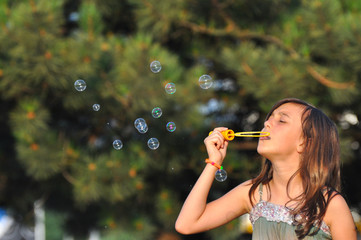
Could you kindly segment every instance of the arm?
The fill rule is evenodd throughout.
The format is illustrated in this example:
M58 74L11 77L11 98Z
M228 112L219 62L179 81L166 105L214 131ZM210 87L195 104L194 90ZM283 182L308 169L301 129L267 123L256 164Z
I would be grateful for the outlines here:
M348 206L344 198L340 195L336 195L331 199L328 207L326 212L325 219L326 224L328 224L330 228L332 237L333 240L356 240L357 236L356 231L356 227L352 216Z
M207 204L207 197L214 179L217 168L209 164L207 164L186 200L178 217L175 227L177 231L183 234L190 234L205 231L220 226L245 213L248 209L248 194L249 186L245 183L238 186L220 198ZM225 128L216 128L212 134L204 140L210 160L215 162L221 165L226 154L226 151L228 144L224 139L220 132L227 129Z

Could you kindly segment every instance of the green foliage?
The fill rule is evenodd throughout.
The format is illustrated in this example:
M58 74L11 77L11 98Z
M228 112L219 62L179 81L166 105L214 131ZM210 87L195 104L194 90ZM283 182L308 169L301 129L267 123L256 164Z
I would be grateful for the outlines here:
M91 1L84 1L84 2L81 6L79 12L80 17L79 21L80 29L85 32L89 33L89 40L93 40L95 36L95 35L99 35L102 31L103 30L103 26L101 16L97 8L96 4Z
M120 1L114 0L50 1L46 0L16 1L0 0L0 97L4 113L0 119L4 128L2 137L7 144L0 147L1 159L19 163L18 172L24 171L35 184L34 191L25 188L21 174L13 174L5 168L0 174L12 175L17 186L6 185L5 189L16 188L20 194L18 205L25 206L44 196L49 198L47 208L52 216L64 222L64 230L84 237L88 231L75 229L73 222L82 222L85 228L98 227L105 239L155 239L164 232L174 234L174 222L185 197L204 166L203 160L208 156L202 141L212 128L223 125L238 131L262 129L264 116L275 102L284 97L297 97L309 101L322 109L340 126L343 112L350 111L357 117L361 116L359 85L361 80L361 5L355 1L288 1L244 1L136 0ZM253 140L236 140L231 143L224 165L228 173L229 180L223 184L216 183L209 197L214 199L239 183L256 175L261 164ZM358 159L357 143L361 141L359 126L354 123L340 127L343 167L352 166ZM209 238L236 239L239 234L238 219L221 228L205 234ZM207 73L215 80L213 88L206 90L199 88L198 77ZM148 122L149 130L146 134L139 134L132 124L140 116ZM146 147L149 137L158 137L161 146L155 152ZM84 79L87 84L86 90L80 93L73 88L76 79ZM149 65L154 59L161 62L162 70L157 74L150 72ZM176 83L176 94L165 94L164 85L170 82ZM162 107L163 115L157 120L150 115L153 107ZM177 130L172 134L164 127L168 121L176 122ZM111 145L116 138L124 142L123 148L117 151ZM95 102L102 107L97 113L91 109ZM57 216L55 212L60 205L65 214ZM351 202L355 205L360 201L351 195ZM351 179L356 182L360 180L357 175ZM69 13L76 13L74 18L69 18ZM3 200L5 205L11 205L10 201Z

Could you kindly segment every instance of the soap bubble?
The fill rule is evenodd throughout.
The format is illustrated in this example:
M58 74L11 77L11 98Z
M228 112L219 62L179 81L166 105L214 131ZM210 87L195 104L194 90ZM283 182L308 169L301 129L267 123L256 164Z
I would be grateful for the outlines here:
M113 141L113 145L114 149L119 150L123 147L123 144L121 140L118 139Z
M148 127L144 119L143 118L139 118L135 120L134 125L137 130L141 133L146 133L148 131Z
M152 111L152 115L154 118L158 118L161 117L162 113L162 112L161 108L157 107L155 107Z
M174 132L176 130L176 126L174 122L168 122L166 126L167 130L170 132Z
M215 179L220 182L222 182L226 180L227 178L227 172L223 169L219 169L215 174Z
M166 83L165 90L168 94L174 94L176 91L176 87L174 83L168 83L167 85Z
M202 75L199 79L199 84L202 89L207 89L211 87L213 83L212 77L208 75Z
M93 104L93 106L92 106L94 111L99 111L100 109L100 105L98 104Z
M149 142L147 143L149 148L153 150L156 150L159 146L159 142L157 138L151 138L147 141Z
M150 70L154 73L156 73L160 72L162 67L160 62L158 61L155 61L151 62L150 66Z
M84 80L80 79L79 79L75 81L74 86L77 91L84 91L86 88L86 82Z

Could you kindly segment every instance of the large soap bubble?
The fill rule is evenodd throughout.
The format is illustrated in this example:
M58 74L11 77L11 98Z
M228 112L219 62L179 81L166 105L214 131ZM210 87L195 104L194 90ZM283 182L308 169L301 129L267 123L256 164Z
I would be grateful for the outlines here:
M152 61L150 65L150 70L154 73L159 73L161 71L162 67L160 62L155 60L156 61Z
M77 91L84 91L86 88L86 82L84 80L80 79L79 79L75 81L74 86Z
M148 127L145 120L142 118L137 118L134 123L135 128L141 133L146 133L148 131Z
M160 118L162 114L162 109L158 107L155 107L152 111L152 116L155 118Z
M114 149L119 150L123 147L123 144L121 140L118 139L113 141L113 145Z
M174 94L176 91L176 87L174 83L168 83L167 85L166 83L165 89L166 93L170 94Z
M215 179L220 182L224 182L227 178L227 172L223 169L219 169L215 174Z
M173 122L168 122L166 126L166 129L170 132L174 132L176 129L176 124Z
M93 104L93 106L92 106L94 111L99 111L100 109L100 105L98 104Z
M211 87L213 83L213 80L211 76L207 75L202 75L199 79L199 84L202 89L207 89Z
M160 145L158 139L156 138L150 138L147 143L149 148L153 150L156 150L159 146Z

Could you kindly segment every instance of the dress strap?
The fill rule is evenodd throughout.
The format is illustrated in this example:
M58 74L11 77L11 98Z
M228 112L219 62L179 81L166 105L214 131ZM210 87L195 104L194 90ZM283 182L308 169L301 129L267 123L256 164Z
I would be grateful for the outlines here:
M263 188L263 184L261 183L260 182L259 189L260 201L262 201Z

